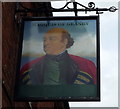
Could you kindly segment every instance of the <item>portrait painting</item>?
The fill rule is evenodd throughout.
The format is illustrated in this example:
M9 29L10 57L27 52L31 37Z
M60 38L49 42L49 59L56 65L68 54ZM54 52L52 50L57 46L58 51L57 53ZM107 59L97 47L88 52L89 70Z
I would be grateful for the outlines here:
M29 18L23 19L22 29L21 36L20 50L16 75L16 80L15 97L19 100L69 100L92 101L92 100L96 101L100 101L100 60L99 25L99 21L98 16L89 16L87 17L68 17L34 18Z

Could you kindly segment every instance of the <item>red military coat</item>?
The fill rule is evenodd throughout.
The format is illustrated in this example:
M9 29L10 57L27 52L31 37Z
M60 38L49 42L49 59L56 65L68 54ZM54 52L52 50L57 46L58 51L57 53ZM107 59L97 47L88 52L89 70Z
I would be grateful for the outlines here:
M75 81L74 79L74 84L86 84L91 82L92 79L93 82L91 83L96 84L96 80L97 82L96 77L96 68L95 64L91 61L87 59L77 56L69 54L69 57L77 64L80 69L78 73L77 71L77 75ZM21 69L21 75L25 74L26 73L30 74L29 73L30 69L31 71L32 65L33 65L38 62L42 60L42 58L43 60L45 56L38 58L24 65ZM28 76L26 77L24 77L23 80L31 78Z

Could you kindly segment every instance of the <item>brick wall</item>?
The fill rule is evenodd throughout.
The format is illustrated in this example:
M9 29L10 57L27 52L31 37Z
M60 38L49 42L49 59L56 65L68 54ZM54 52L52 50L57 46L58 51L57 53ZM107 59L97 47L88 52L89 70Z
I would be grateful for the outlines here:
M16 108L21 106L29 108L29 104L27 102L21 103L23 102L18 103L13 101L14 86L15 80L16 67L17 61L17 57L19 42L19 33L20 35L19 29L16 24L15 21L14 17L15 9L15 5L16 3L9 2L9 3L4 2L3 4L2 2L2 70L2 78L4 83L2 89L2 96L3 94L2 101L2 106L3 108L14 107Z
M13 99L14 88L16 72L17 59L19 43L20 35L20 26L16 23L15 18L15 13L16 3L10 2L6 2L2 3L2 74L3 84L4 82L2 89L2 105L3 109L12 107L16 109L23 108L31 109L30 108L30 106L28 102L14 102ZM32 109L40 109L40 107L44 107L41 109L46 109L46 107L50 107L48 108L51 109L55 108L60 107L60 109L65 109L64 107L64 103L62 102L32 102L31 105L32 105ZM27 2L29 3L23 3L22 2L23 6L30 8L39 7L47 8L50 7L50 4L40 3L33 3ZM46 13L28 13L27 16L46 16ZM53 13L49 14L52 15L52 14Z

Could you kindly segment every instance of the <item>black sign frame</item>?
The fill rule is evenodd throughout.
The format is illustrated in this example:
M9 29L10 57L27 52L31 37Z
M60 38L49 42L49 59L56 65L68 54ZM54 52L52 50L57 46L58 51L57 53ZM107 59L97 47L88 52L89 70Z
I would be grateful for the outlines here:
M19 48L18 59L18 61L16 75L16 79L14 95L14 100L17 101L57 101L55 100L60 101L64 101L62 100L67 101L100 101L100 35L99 20L99 16L86 16L74 17L70 17L66 16L68 17L47 17L49 18L43 17L30 17L32 18L27 17L22 19L22 23L21 32ZM72 96L66 97L49 97L43 96L45 97L36 96L38 97L34 96L25 96L22 91L21 95L19 92L22 90L20 87L19 79L20 81L20 71L22 55L23 46L23 42L25 29L25 22L28 21L55 21L55 20L57 21L62 20L60 21L69 20L67 21L72 20L72 21L75 20L95 20L96 22L96 63L97 69L96 67L97 72L97 76L96 80L97 78L96 91L96 97L89 96L85 97L87 96L70 97ZM21 96L22 93L24 96Z

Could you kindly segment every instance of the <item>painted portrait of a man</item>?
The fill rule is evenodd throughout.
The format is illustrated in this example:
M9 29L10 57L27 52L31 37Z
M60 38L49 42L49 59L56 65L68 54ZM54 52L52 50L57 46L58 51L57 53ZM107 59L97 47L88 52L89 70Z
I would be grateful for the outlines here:
M96 84L96 67L94 63L90 60L83 58L84 57L74 55L69 53L68 50L68 49L73 47L75 42L70 33L66 29L58 27L57 27L49 29L47 32L44 33L43 40L43 49L45 53L44 55L33 60L29 62L22 66L21 71L21 78L22 84L43 85L53 85L72 84L80 84L78 85L84 84L88 84L86 85L92 84Z
M65 17L47 18L34 18L30 19L28 18L24 19L23 26L24 26L22 34L21 47L20 56L17 73L18 80L16 85L17 89L16 96L17 94L18 99L33 100L77 100L99 100L99 91L100 87L99 82L100 78L99 77L99 61L100 63L99 56L99 31L97 28L99 24L99 20L97 16L92 17L80 17L76 18L72 17L68 18L68 21Z

